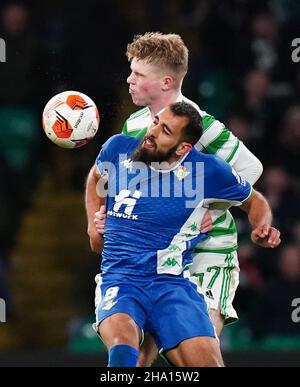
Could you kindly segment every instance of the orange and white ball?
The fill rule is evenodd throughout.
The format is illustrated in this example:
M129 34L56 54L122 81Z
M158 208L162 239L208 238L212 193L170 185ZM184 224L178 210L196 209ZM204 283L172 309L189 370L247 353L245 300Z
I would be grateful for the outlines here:
M65 91L54 96L46 105L43 112L43 128L48 138L57 145L64 148L75 148L80 147L88 143L96 134L99 126L100 120L98 109L92 99L84 94L76 91Z

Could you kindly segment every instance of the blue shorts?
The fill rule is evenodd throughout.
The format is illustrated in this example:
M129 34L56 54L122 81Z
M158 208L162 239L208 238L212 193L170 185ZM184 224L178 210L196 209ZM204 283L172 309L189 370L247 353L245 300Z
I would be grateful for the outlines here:
M106 274L98 275L98 284L96 290L96 323L97 327L105 318L117 313L124 313L130 315L139 327L142 332L146 331L151 334L154 339L159 350L164 351L177 347L182 341L194 337L216 337L214 328L208 313L207 305L202 294L198 292L197 286L189 279L182 276L164 275L159 275L148 277L118 274Z

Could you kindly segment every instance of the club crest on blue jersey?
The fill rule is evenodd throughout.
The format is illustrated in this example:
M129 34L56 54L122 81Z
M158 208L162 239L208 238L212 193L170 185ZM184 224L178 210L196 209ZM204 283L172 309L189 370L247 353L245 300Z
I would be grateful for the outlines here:
M177 180L181 181L191 173L189 172L188 172L186 168L182 165L180 165L176 171L175 170L174 175L179 179Z

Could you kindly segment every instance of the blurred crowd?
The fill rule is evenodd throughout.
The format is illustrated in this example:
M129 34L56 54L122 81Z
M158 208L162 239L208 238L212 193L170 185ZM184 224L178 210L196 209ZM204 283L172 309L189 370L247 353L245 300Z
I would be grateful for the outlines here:
M71 188L83 190L85 176L97 153L99 146L110 134L120 131L116 123L123 121L126 101L123 92L129 69L125 56L126 44L137 34L152 30L180 33L190 50L190 68L184 86L184 94L225 124L264 164L264 174L255 187L268 198L274 213L274 225L282 232L282 246L276 250L266 250L255 247L249 239L250 230L247 219L238 211L234 211L238 224L240 243L239 253L241 277L235 305L251 337L258 340L273 335L300 335L300 324L292 322L292 300L300 296L300 185L298 157L300 153L300 66L292 61L292 40L300 36L300 2L296 0L233 0L229 1L199 0L132 1L130 12L122 1L88 1L84 7L70 2L49 1L1 2L0 15L0 37L5 38L7 49L7 64L0 64L0 174L2 183L0 189L1 206L0 229L0 297L9 300L10 296L6 281L10 255L24 210L29 206L40 175L55 164L48 142L43 136L40 126L41 111L51 96L60 91L71 89L79 90L92 97L102 109L101 138L90 147L88 152L80 151L73 157L74 173L71 179Z

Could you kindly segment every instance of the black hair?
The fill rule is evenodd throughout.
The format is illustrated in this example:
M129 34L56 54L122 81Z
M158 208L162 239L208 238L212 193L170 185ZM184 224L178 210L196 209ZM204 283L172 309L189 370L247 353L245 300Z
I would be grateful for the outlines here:
M203 132L202 119L197 109L193 107L190 103L184 102L175 102L177 103L170 104L169 107L171 111L174 115L183 117L187 117L188 123L182 130L182 135L181 140L189 143L193 145L197 143L201 136Z

